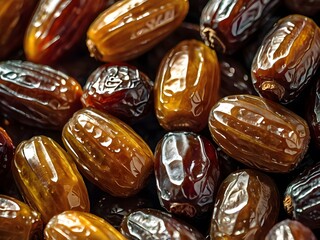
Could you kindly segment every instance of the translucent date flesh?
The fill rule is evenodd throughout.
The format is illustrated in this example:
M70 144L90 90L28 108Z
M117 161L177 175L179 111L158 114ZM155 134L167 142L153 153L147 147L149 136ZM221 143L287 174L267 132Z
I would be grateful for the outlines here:
M260 95L266 98L285 104L289 103L296 99L309 84L311 80L318 68L320 63L320 29L313 20L301 15L290 15L279 20L265 37L253 60L251 70L252 80L255 88Z
M44 236L46 240L64 240L81 239L100 240L104 239L109 240L126 240L126 238L119 232L107 222L101 218L89 213L82 212L76 211L66 211L62 213L57 215L50 219L44 230Z
M187 0L123 0L114 4L99 15L89 28L87 34L87 46L92 56L102 61L109 62L117 62L132 59L144 53L153 47L178 27L184 19L189 9L189 4Z
M222 182L219 188L216 199L211 223L210 236L212 240L224 239L225 240L231 239L236 240L263 239L276 222L278 217L280 207L278 190L272 179L268 176L255 170L247 169L243 169L232 173Z
M153 169L153 154L149 147L139 135L131 128L126 124L115 117L111 115L92 108L85 108L75 113L65 126L62 133L64 144L67 150L73 157L81 171L88 179L103 190L115 196L127 196L135 194L144 187L149 176Z
M216 105L212 107L209 119L209 129L213 139L229 156L249 166L270 172L288 172L294 169L304 156L308 148L310 137L310 133L306 121L299 116L280 105L271 101L257 96L249 95L232 95L221 99Z
M42 236L43 224L40 217L39 213L33 210L26 204L14 198L4 195L0 195L0 239L21 240L38 239Z
M157 119L162 127L168 131L182 130L189 131L198 132L204 129L207 125L207 121L211 107L215 104L218 99L220 80L220 72L218 60L214 51L201 42L196 40L186 40L181 42L168 52L161 62L156 79L154 92L155 96L154 102Z
M47 137L43 136L36 136L28 140L21 142L17 147L14 158L12 170L15 181L21 193L26 201L41 214L43 222L46 223L55 215L67 210L90 211L90 206L89 199L86 187L82 178L71 158L58 143Z
M81 108L81 103L80 98L82 94L82 89L79 83L74 79L61 72L50 67L25 61L14 60L0 63L0 107L1 111L10 117L24 124L47 129L61 129L74 112Z

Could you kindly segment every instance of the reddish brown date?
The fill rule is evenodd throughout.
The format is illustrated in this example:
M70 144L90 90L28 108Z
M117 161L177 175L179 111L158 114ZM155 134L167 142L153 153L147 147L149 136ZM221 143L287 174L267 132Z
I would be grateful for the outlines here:
M301 15L290 15L279 20L265 37L253 60L251 70L252 80L255 88L260 95L266 98L285 104L289 103L296 99L309 84L311 79L317 70L320 63L320 32L319 28L313 20Z
M320 0L284 0L284 2L287 8L296 13L299 13L303 15L310 16L314 16L319 13L320 13Z
M82 89L79 83L74 79L59 71L57 71L48 66L31 63L31 62L15 60L16 61L6 61L0 63L0 108L3 114L22 123L36 127L48 129L61 129L75 111L81 108L81 103L80 98L82 94Z
M137 69L137 68L127 64L107 64L99 67L90 75L86 83L81 100L85 107L93 107L111 114L127 122L132 122L145 116L151 108L153 101L152 97L153 87L153 82L142 72Z
M0 187L4 184L8 184L5 180L9 178L10 175L11 177L11 164L14 154L15 147L10 137L6 131L1 127L0 128L0 178L1 180Z
M263 239L275 223L276 223L280 207L280 202L278 190L274 182L269 176L254 170L248 169L244 169L231 173L221 184L219 188L215 202L211 225L210 234L212 240L219 239L247 240L252 239Z
M216 151L214 147L209 140L202 136L191 132L169 132L158 143L155 153L155 173L158 195L160 203L167 211L179 215L190 217L198 216L212 209L215 195L217 189L220 173L218 159Z

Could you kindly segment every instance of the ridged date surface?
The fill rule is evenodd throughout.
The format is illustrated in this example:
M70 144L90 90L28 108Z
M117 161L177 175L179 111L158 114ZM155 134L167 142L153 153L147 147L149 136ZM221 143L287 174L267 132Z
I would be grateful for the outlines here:
M213 139L225 152L233 158L249 166L270 172L288 172L296 167L296 166L303 158L308 147L310 136L309 128L305 120L281 105L260 97L251 95L232 95L221 99L212 109L209 118L209 128Z
M102 239L109 240L126 240L126 238L106 221L92 214L83 212L73 211L66 211L53 217L48 223L45 228L44 233L44 239L49 240L70 240L79 239L102 240Z
M170 132L163 137L158 144L155 153L155 173L158 195L160 203L167 211L179 215L190 217L198 216L212 209L215 195L217 189L220 173L217 154L215 149L208 139L200 135L189 132Z
M266 98L285 104L289 103L296 99L310 82L311 79L317 70L320 63L320 32L319 28L313 20L301 15L290 15L279 20L265 37L253 60L251 70L252 80L255 88L260 95Z
M55 215L67 210L90 211L90 206L89 199L86 187L82 178L71 158L59 144L47 137L43 136L36 136L28 140L21 142L17 147L14 158L12 170L15 181L21 193L26 201L36 210L40 213L44 223L46 223Z
M210 0L203 9L200 21L200 30L201 36L205 43L212 48L222 53L232 54L241 47L248 38L254 33L268 20L269 16L276 8L279 4L280 0L236 0L232 1L228 0L227 1L221 0Z
M131 128L126 124L115 117L111 115L92 108L85 108L75 113L74 115L65 126L63 130L62 136L64 144L67 150L73 157L81 171L88 179L103 190L115 196L127 196L135 194L144 187L149 176L153 169L153 154L149 147L139 135Z
M26 204L14 198L4 195L0 195L0 239L16 240L20 240L39 239L42 235L43 225L39 213L33 210Z
M186 40L181 42L168 52L161 62L157 75L155 85L155 100L154 100L156 115L161 126L168 131L181 130L199 132L207 126L207 121L210 109L217 101L219 97L220 75L219 63L215 52L201 42L196 40Z
M61 57L77 43L86 32L90 24L95 18L104 8L107 2L103 0L88 0L84 1L78 0L41 0L38 5L29 24L25 37L24 44L25 57L30 61L43 64L51 64Z
M189 9L189 4L187 0L123 0L116 3L99 15L89 28L87 34L87 45L91 55L99 60L107 62L112 62L125 61L136 57L144 53L153 47L178 27L184 19Z
M226 240L231 239L236 240L263 239L276 222L278 217L280 206L278 189L272 179L266 175L257 171L248 169L243 169L232 173L221 183L216 199L211 224L210 235L212 240L216 240L221 239Z
M81 108L81 103L80 98L82 94L82 89L79 83L74 79L61 72L44 65L40 65L25 61L13 60L15 61L6 61L0 63L0 107L2 114L6 114L10 117L22 123L40 128L55 129L61 129L75 111Z
M153 95L153 84L147 75L140 71L136 67L126 64L107 64L99 67L90 75L86 83L81 100L84 106L89 107L93 107L111 114L127 122L132 122L146 115L151 108L153 101L152 97Z
M146 240L161 239L184 240L203 240L205 239L200 232L199 232L194 228L176 219L172 215L153 209L140 209L142 210L137 210L131 213L124 218L121 225L121 233L129 239Z

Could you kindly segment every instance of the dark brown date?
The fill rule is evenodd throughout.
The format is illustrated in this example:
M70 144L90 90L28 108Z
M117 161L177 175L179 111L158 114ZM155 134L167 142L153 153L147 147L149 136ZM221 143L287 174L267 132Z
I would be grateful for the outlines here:
M215 202L211 225L210 234L212 240L219 239L247 240L252 239L263 239L275 223L276 223L280 207L280 202L278 190L272 179L268 176L255 170L245 169L231 173L220 185Z
M320 0L284 0L284 2L287 8L296 13L299 13L303 15L310 16L314 16L319 13L320 13Z
M168 211L175 214L189 217L193 217L212 210L214 199L218 184L220 173L218 159L216 151L214 147L209 140L202 136L191 132L169 132L158 143L155 153L155 174L159 199L161 205Z
M14 154L15 147L10 137L6 131L1 127L0 128L0 178L1 180L0 185L0 189L3 184L7 184L4 180L9 178L10 175L11 177L11 164Z

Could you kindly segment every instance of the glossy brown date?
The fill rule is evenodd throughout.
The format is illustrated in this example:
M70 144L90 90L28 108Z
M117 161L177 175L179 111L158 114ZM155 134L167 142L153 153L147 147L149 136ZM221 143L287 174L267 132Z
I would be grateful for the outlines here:
M218 95L220 83L220 72L218 60L215 52L201 42L196 40L184 40L178 44L166 54L161 63L157 74L154 91L155 97L154 101L156 116L161 126L168 131L182 130L189 131L198 132L204 129L207 125L207 121L210 109L216 102L219 97Z
M6 130L1 127L0 128L0 180L1 178L0 186L0 190L2 185L7 184L5 180L11 175L11 165L14 154L15 147L11 139L11 138L6 131Z
M149 77L135 67L127 64L105 64L96 69L89 77L84 87L81 99L82 102L85 107L92 107L104 111L117 117L128 123L133 122L145 116L149 111L153 105L153 83L149 78Z
M190 132L169 132L160 140L155 151L155 173L158 195L160 203L167 211L177 215L191 217L198 216L212 209L216 191L217 191L220 172L217 154L215 149L208 139L200 135Z
M287 16L279 20L265 37L253 60L251 70L252 80L255 88L259 94L264 97L283 104L289 103L296 99L309 84L311 79L317 70L320 63L320 29L313 20L304 16L295 14Z
M90 211L90 205L86 186L81 176L71 158L60 145L48 137L42 136L36 136L28 140L21 142L17 147L14 158L12 170L13 175L20 192L28 203L32 207L40 213L44 223L46 223L55 215L67 210Z
M36 127L48 129L61 129L75 111L81 108L81 103L80 98L82 94L82 89L79 83L74 79L61 72L44 65L40 65L25 61L14 60L0 63L0 108L3 114L22 123Z
M308 148L310 137L310 133L306 121L296 114L287 109L281 105L266 99L257 96L249 95L233 95L220 99L218 103L212 107L209 119L209 130L214 141L231 157L251 167L270 172L288 172L294 169L303 158Z
M272 179L268 176L255 170L249 169L243 169L232 173L222 182L219 188L215 202L210 231L211 240L220 239L246 240L249 239L263 239L276 222L278 217L280 206L280 202L278 190Z

